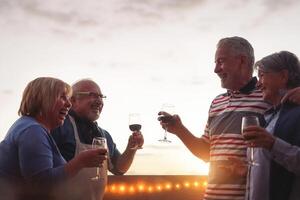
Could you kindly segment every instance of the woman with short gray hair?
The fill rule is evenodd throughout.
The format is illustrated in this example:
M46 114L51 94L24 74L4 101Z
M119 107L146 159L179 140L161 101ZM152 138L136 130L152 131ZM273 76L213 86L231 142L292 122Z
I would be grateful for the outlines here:
M271 103L273 107L264 114L265 120L264 128L257 126L250 126L244 130L244 136L247 141L249 147L261 147L255 148L254 157L259 166L249 167L248 185L250 189L247 193L248 199L255 200L294 200L299 199L300 193L300 147L300 106L292 103L282 103L282 99L285 93L300 85L300 65L299 60L295 54L287 51L282 51L265 57L254 64L258 70L259 84L263 93L263 99Z

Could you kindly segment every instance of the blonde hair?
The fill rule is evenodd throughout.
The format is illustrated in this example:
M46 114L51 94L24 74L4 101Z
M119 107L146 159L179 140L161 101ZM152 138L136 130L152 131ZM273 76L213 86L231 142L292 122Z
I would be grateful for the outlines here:
M28 83L24 91L18 113L21 116L25 116L23 115L35 117L40 114L41 115L45 115L48 111L52 109L56 100L59 96L62 90L66 90L67 95L71 96L72 91L71 86L61 80L55 78L49 77L39 77Z

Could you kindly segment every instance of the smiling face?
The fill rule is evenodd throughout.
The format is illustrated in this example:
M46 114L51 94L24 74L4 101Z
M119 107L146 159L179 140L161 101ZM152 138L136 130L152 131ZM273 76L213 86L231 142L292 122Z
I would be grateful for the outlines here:
M92 81L83 81L76 84L76 87L74 87L73 95L72 100L72 108L76 113L78 116L87 119L92 122L97 120L99 117L103 107L103 104L102 93L98 85Z
M277 72L265 72L261 70L258 70L258 75L259 81L258 83L263 93L263 99L273 104L273 105L277 105L280 101L284 93L287 89L286 84L287 86L288 77L288 73L286 70L282 70Z
M243 85L240 83L244 82L242 74L242 67L241 56L233 54L231 49L225 46L218 48L215 55L215 67L214 72L220 77L221 81L221 85L222 87L227 89L236 90L240 89Z
M52 109L49 110L46 116L47 116L48 121L47 123L50 130L59 126L62 125L71 106L70 98L67 93L66 89L62 89L58 96L54 102Z

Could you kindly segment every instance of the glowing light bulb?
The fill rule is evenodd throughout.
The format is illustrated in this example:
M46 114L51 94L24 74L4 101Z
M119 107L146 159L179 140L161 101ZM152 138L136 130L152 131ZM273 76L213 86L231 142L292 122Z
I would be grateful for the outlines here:
M119 191L122 193L124 193L126 189L127 188L123 185L122 184L119 188Z
M196 181L192 184L196 187L200 186L198 185L200 184Z
M116 187L117 186L113 185L111 187L111 192L115 192L116 191Z
M148 188L148 192L152 192L153 191L153 187L149 186Z
M189 186L190 188L190 183L188 182L186 182L185 181L184 186L188 188Z
M165 186L166 189L169 190L170 190L172 186L170 185L172 184L167 183Z
M144 186L145 185L141 184L139 186L138 184L138 189L140 192L144 191Z
M162 189L161 185L157 185L156 188L158 191L161 191Z
M132 186L130 186L129 191L130 193L134 193L135 191L134 187Z

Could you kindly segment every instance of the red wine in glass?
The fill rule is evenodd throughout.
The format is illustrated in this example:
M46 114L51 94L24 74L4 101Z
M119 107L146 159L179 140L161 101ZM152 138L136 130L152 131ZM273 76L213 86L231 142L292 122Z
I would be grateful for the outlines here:
M139 124L130 124L129 127L130 130L134 132L135 131L140 131L142 126Z
M158 119L160 121L163 123L170 123L172 120L172 116L159 116Z
M140 139L138 137L141 137L138 135L135 135L138 133L135 133L140 131L142 127L141 122L141 118L139 113L132 113L130 114L129 115L129 129L133 132L132 135L133 137L137 137L138 138L136 139ZM142 147L140 147L137 143L135 146L130 149L132 149L136 150L137 149L142 149Z

